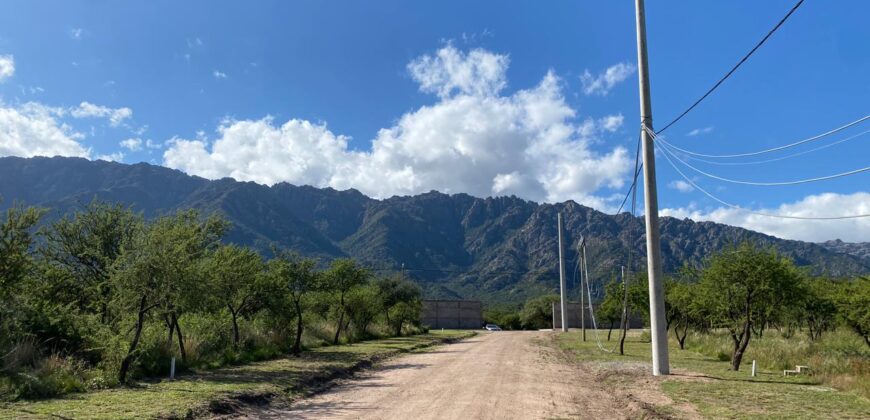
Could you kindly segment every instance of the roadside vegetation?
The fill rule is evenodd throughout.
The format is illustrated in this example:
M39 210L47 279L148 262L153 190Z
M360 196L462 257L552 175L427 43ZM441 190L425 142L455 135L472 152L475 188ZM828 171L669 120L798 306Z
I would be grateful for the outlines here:
M221 240L233 228L221 217L187 210L148 219L121 205L95 201L52 221L45 210L17 205L8 209L0 225L0 401L56 397L70 393L84 392L130 384L142 379L168 376L173 357L178 373L272 359L285 354L305 355L303 350L364 340L420 333L421 292L417 285L399 278L379 278L350 259L334 260L328 266L277 247L265 256L250 248L226 244Z
M150 381L141 382L135 387L123 387L85 393L70 394L58 398L0 403L0 418L22 419L55 417L64 418L114 419L123 418L206 418L224 415L238 415L267 402L274 406L291 403L296 399L330 384L332 380L348 376L355 371L392 356L415 351L425 351L426 347L471 336L473 332L452 330L427 332L427 334L379 339L335 346L324 346L302 352L301 357L284 357L270 360L195 372L174 380Z
M752 243L743 243L713 255L699 268L686 267L665 282L666 318L670 343L670 361L673 375L661 381L661 389L677 403L691 403L705 417L747 418L765 417L867 418L870 414L870 323L870 278L842 279L814 278L797 268L791 260L769 249L756 248ZM602 347L613 352L603 351L590 333L586 342L576 332L556 337L556 343L578 360L595 363L609 371L608 380L627 383L649 373L650 346L648 332L631 331L622 347L601 332ZM642 317L648 306L645 275L635 275L628 283L628 310ZM604 288L607 292L597 314L600 319L607 319L625 296L622 285L614 280ZM797 365L809 366L809 374L784 376L784 370L794 370ZM642 361L632 376L620 370ZM752 361L756 362L760 373L755 378L750 375Z
M748 371L734 371L730 369L730 357L722 357L718 352L730 347L730 337L718 335L688 336L686 349L681 350L678 341L672 336L669 344L672 375L650 383L650 341L646 331L629 331L625 344L625 355L619 355L616 343L605 343L605 348L616 350L610 354L599 349L595 340L588 337L585 343L578 331L556 335L553 344L564 351L576 362L591 367L599 382L614 392L632 392L633 387L656 387L672 400L672 405L652 400L654 410L664 415L676 417L733 418L867 418L870 414L870 400L858 390L842 392L823 384L827 377L817 375L784 377L778 366L779 357L764 355L771 352L780 355L788 354L796 360L808 360L827 351L830 358L845 344L859 350L863 343L854 333L844 331L829 335L814 346L807 344L808 339L796 337L786 341L776 335L776 331L768 331L746 355L747 360L756 359L759 367L757 377L751 377ZM767 363L765 357L778 360L771 369ZM791 348L804 342L803 348L798 350ZM686 402L694 408L686 408Z

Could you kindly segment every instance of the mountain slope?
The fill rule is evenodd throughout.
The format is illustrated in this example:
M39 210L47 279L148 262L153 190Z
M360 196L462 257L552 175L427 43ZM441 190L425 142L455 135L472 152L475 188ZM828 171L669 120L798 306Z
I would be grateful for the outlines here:
M129 165L72 158L0 158L0 210L17 201L53 209L50 219L94 198L127 203L149 217L189 207L223 213L234 225L226 239L265 250L275 243L327 261L337 257L352 256L385 275L405 265L407 274L421 282L428 297L474 297L489 301L500 300L519 301L536 294L554 291L558 284L555 214L562 212L567 230L569 267L573 268L580 235L586 236L593 279L604 280L626 263L629 247L634 257L633 269L643 268L645 253L643 220L624 213L613 217L576 203L540 204L513 197L477 198L463 194L447 195L436 192L381 200L371 199L354 190L340 191L281 183L271 187L228 179L210 181L165 168L146 164ZM773 246L813 272L836 276L870 273L870 259L811 243L783 240L749 230L715 223L663 218L661 222L663 260L666 271L674 271L685 263L697 265L709 254L742 239ZM569 270L569 280L573 281L573 270Z

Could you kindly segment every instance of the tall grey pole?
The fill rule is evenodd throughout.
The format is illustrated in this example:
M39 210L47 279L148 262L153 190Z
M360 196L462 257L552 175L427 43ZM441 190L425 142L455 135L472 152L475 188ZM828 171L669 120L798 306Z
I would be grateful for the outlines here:
M592 312L591 291L590 292L591 285L589 284L588 261L586 253L586 249L585 238L582 242L582 253L583 269L584 273L583 278L585 282L586 290L589 295L589 300L587 303L589 311L593 318L594 323L594 313ZM584 320L583 339L585 342L585 322ZM582 296L582 289L581 294Z
M561 304L560 311L561 309L561 328L564 333L568 331L567 300L566 297L566 283L565 274L564 257L563 234L563 230L561 213L557 213L557 218L559 257L560 292Z
M655 156L653 140L647 130L652 131L652 118L645 21L644 0L636 0L636 16L638 67L642 132L644 179L645 212L650 312L650 324L653 372L655 376L669 374L669 361L666 326L664 314L663 272L661 260L655 168Z
M578 268L580 280L579 284L580 290L580 315L582 335L582 341L586 342L585 313L586 309L585 305L584 288L584 280L588 283L588 279L584 278L583 270L583 266L585 263L584 240L582 237L577 249L579 262L578 260Z

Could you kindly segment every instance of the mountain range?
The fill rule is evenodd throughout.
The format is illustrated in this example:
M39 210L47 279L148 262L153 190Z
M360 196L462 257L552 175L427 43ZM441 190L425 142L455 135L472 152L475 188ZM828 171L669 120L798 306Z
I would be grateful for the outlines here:
M46 223L94 199L125 203L150 218L186 207L221 213L234 225L225 240L266 251L276 244L319 259L324 264L338 257L353 257L382 276L401 272L422 284L426 298L473 298L489 302L519 302L536 295L558 290L557 213L561 212L566 226L568 278L573 288L576 284L577 243L585 236L591 277L596 288L627 265L630 252L633 270L645 267L645 244L643 220L628 213L609 215L573 202L543 204L512 197L479 198L464 194L447 195L434 191L420 195L372 199L353 189L342 191L281 183L270 186L230 179L208 180L159 166L141 163L131 165L77 158L0 158L0 211L16 202L50 208ZM699 265L708 256L728 245L747 240L776 249L813 273L839 277L870 273L870 253L867 245L831 241L821 244L782 239L737 227L717 223L662 217L661 222L662 252L665 272L673 272L684 264Z

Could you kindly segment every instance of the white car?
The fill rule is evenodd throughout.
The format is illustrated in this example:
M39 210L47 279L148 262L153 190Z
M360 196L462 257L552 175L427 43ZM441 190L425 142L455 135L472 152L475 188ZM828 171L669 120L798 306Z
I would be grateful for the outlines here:
M502 330L498 325L494 324L486 324L484 328L488 331L500 331Z

